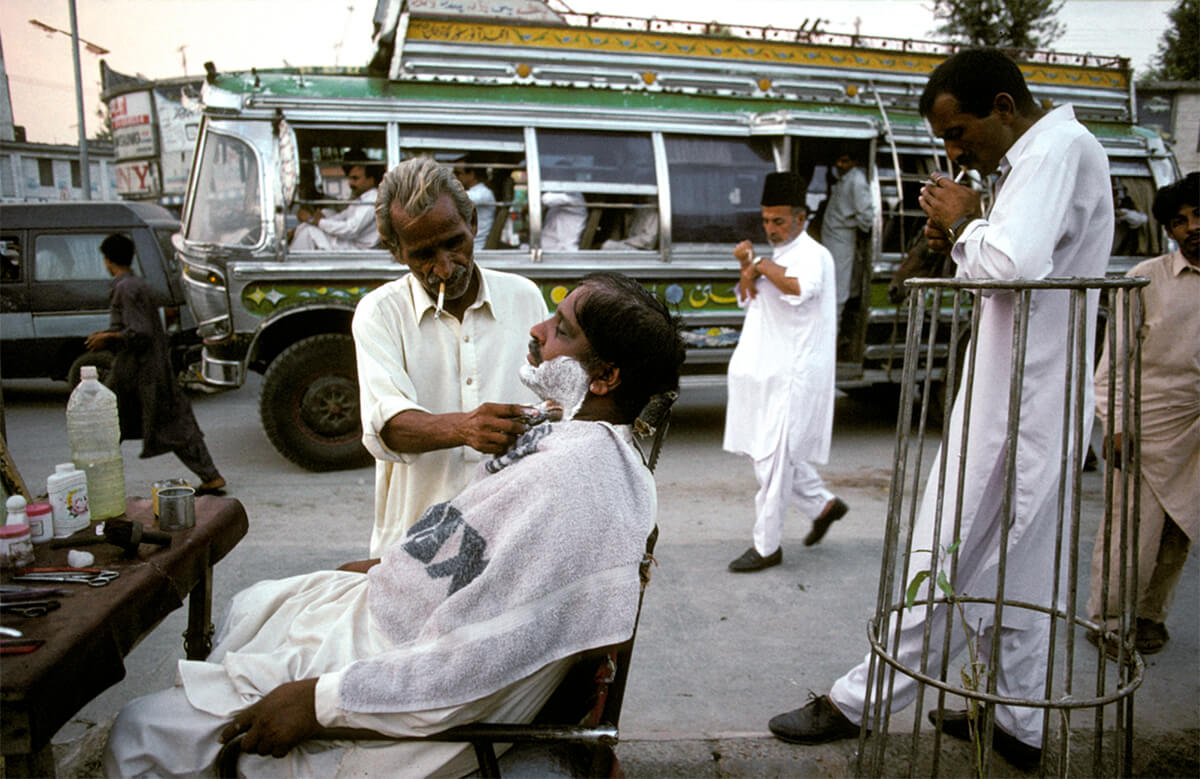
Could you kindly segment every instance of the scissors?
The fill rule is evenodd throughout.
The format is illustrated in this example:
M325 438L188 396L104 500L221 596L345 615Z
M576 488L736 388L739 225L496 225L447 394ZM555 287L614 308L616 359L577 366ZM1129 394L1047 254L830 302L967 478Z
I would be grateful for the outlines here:
M28 617L38 617L43 616L51 611L59 608L61 604L56 600L38 600L13 603L0 603L0 611L8 613L13 613Z
M119 576L119 571L90 568L37 568L17 570L12 578L13 582L51 582L84 583L91 587L103 587Z

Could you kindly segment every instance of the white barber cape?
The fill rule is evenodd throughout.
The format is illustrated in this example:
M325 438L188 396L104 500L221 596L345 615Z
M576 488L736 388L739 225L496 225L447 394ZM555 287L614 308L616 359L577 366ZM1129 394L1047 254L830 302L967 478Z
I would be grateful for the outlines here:
M824 464L828 460L834 406L836 357L836 292L832 255L804 232L790 242L774 249L773 260L800 283L800 295L785 295L765 277L756 281L757 297L740 301L746 312L743 327L728 369L728 397L723 449L759 460L784 451L790 460Z

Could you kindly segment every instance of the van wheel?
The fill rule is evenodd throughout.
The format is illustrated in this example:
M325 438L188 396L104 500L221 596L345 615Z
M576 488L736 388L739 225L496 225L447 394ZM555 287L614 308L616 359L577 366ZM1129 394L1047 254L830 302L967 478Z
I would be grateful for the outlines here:
M301 340L278 355L268 368L260 395L260 415L265 433L272 444L283 456L307 470L326 471L356 468L370 464L373 459L362 445L357 375L352 336L342 334L322 334Z
M75 359L68 370L68 381L69 387L72 391L81 381L81 369L86 366L95 366L97 370L99 381L105 384L111 372L114 361L114 353L103 350L85 352Z

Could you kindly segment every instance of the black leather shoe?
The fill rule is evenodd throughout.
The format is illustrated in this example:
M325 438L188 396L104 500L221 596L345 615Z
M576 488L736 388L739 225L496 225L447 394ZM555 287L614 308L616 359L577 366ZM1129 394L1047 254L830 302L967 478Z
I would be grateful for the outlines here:
M812 528L804 540L804 546L811 546L820 542L833 522L843 517L848 512L849 506L839 498L835 497L831 505L826 508L819 517L814 520Z
M1135 645L1138 651L1144 655L1154 654L1161 651L1170 638L1164 623L1156 622L1146 619L1138 618L1136 624Z
M1002 756L1015 767L1027 772L1037 769L1040 764L1042 756L1042 749L1024 743L998 725L994 725L992 746ZM967 712L963 710L944 710L942 714L942 732L955 738L970 742L971 738ZM937 710L930 710L927 715L931 724L937 725Z
M805 706L773 717L768 724L770 731L779 739L790 743L805 744L820 744L859 736L860 727L849 720L839 711L827 695L818 697L810 693L811 699Z
M755 548L751 547L745 552L729 564L728 569L733 572L753 572L781 564L782 560L782 552L781 547L771 554L765 557L759 554Z

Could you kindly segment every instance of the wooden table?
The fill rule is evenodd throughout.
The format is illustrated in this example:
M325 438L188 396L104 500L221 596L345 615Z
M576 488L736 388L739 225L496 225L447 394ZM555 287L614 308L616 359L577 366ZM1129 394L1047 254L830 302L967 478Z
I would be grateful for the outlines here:
M0 620L3 625L21 630L25 638L45 640L44 644L29 654L0 656L0 747L8 776L52 775L53 763L49 747L51 737L87 702L125 677L124 657L166 616L189 600L189 619L184 645L189 659L204 659L212 647L211 601L213 568L244 536L249 525L244 508L236 499L206 496L195 499L196 526L173 532L170 547L141 544L135 557L126 557L120 548L107 544L79 547L95 554L95 567L119 571L119 576L103 588L80 584L45 584L62 589L61 607L42 617L26 617L5 613ZM131 498L127 503L126 518L157 528L148 498ZM36 547L36 566L65 566L68 549L52 549L44 543Z

